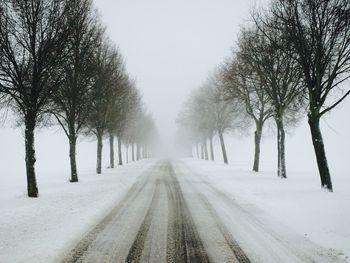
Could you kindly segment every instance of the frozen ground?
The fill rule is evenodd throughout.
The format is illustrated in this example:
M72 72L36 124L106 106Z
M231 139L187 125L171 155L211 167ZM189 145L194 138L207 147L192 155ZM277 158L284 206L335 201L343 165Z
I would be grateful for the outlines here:
M263 223L270 226L280 233L287 231L303 236L315 243L329 249L329 253L335 253L349 261L350 249L350 229L349 225L350 219L350 178L347 173L334 173L333 178L335 193L330 193L319 188L319 179L317 173L290 172L287 180L278 179L274 172L262 172L258 174L249 171L250 167L235 165L225 165L220 162L215 162L186 159L182 163L202 179L221 191L245 209L256 216Z
M319 246L303 235L289 231L283 224L275 226L271 224L272 218L266 216L266 221L262 219L262 215L251 206L237 202L225 194L221 189L211 185L204 176L195 172L185 163L178 161L159 161L139 178L119 204L84 237L64 258L63 263L83 262L103 262L107 263L124 262L161 262L238 263L262 262L271 263L295 263L316 262L320 263L343 262L336 251Z
M288 180L279 180L271 173L264 172L258 175L236 166L226 166L220 163L188 159L171 162L167 161L146 160L114 169L107 169L103 175L82 172L80 176L81 180L80 184L71 184L58 173L40 178L40 199L28 199L16 180L7 179L5 186L0 185L0 262L24 262L28 263L55 262L74 262L78 259L82 262L124 262L173 262L175 258L183 262L288 262L292 263L299 262L343 262L342 259L347 259L349 238L349 195L346 190L347 181L334 183L344 186L337 188L337 192L331 194L318 188L317 179L307 174L291 174Z
M69 183L65 173L56 172L40 176L39 181L40 199L30 199L25 196L24 178L13 176L13 178L2 178L3 182L0 186L0 262L4 263L27 262L37 263L54 261L58 255L63 253L102 218L127 192L138 176L154 164L155 160L146 160L113 169L106 169L102 176L93 173L80 172L80 182L76 184ZM57 171L63 170L58 167Z

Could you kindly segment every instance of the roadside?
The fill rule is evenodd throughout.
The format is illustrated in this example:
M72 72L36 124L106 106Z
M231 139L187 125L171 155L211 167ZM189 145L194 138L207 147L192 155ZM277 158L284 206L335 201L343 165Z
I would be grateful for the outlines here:
M176 173L176 167L169 161L161 161L149 170L136 182L125 196L105 218L101 221L86 235L82 239L74 249L66 254L62 262L66 263L83 262L98 262L102 260L107 263L122 262L164 262L183 263L236 262L249 263L250 261L235 241L233 236L227 235L228 232L213 213L208 208L195 189L187 185L184 181L184 177ZM205 228L207 232L197 231Z
M314 226L306 223L311 219L316 220L320 214L312 214L309 210L311 201L328 200L328 202L338 202L336 208L348 201L343 194L332 194L319 190L312 192L309 183L302 181L303 188L294 179L289 182L275 178L273 174L263 173L258 175L214 162L207 162L187 159L173 162L152 160L145 160L114 169L107 169L103 175L81 174L81 181L78 185L56 179L53 183L43 182L40 199L30 199L23 196L7 195L0 199L0 262L59 262L67 255L66 262L74 262L78 259L85 262L96 262L102 258L107 262L197 262L328 262L342 262L341 258L346 258L341 249L347 250L344 242L342 247L325 243L310 236L317 228L320 236L327 236L327 232L319 226L329 223L333 228L331 238L341 243L343 239L335 237L347 234L348 228L341 229L343 221L347 217L336 218L330 222L315 222ZM302 230L310 228L310 233L305 234ZM324 217L332 211L322 211ZM335 225L335 220L339 221L341 225ZM343 208L345 214L349 206Z
M304 236L293 232L279 222L275 221L252 207L237 202L215 187L199 174L193 171L191 167L180 161L161 161L148 170L133 186L124 197L103 220L98 223L78 244L72 251L68 251L63 263L86 262L140 262L199 262L243 262L296 263L315 262L319 263L344 262L335 251L319 246Z
M41 181L40 199L29 199L25 195L11 194L19 192L13 189L4 189L0 194L0 262L16 262L41 263L52 262L74 244L112 209L123 197L138 177L155 164L157 160L144 160L114 169L107 169L102 175L80 173L80 182L76 184L69 183L62 174L50 175L50 180ZM13 186L17 186L15 181ZM13 185L8 182L8 186Z
M304 244L293 240L293 236L298 235L318 245L328 249L326 253L331 256L339 256L349 262L350 248L350 229L348 225L350 218L350 192L346 189L346 185L350 185L350 180L339 176L339 181L343 180L343 185L338 185L334 193L329 193L319 188L317 178L309 174L291 174L287 180L278 179L273 172L263 172L258 174L251 172L247 169L238 168L232 165L225 165L218 162L213 162L185 159L178 163L183 166L183 173L189 174L191 170L197 176L197 180L203 180L211 185L237 204L244 210L255 217L266 227L289 238L292 243L301 248ZM225 212L220 206L220 200L211 199L218 214L223 217ZM227 217L223 219L228 225L232 225L232 218Z

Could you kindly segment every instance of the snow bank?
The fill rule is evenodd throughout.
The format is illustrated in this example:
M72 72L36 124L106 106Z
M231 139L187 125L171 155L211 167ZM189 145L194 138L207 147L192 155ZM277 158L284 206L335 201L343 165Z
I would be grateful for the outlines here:
M299 234L309 238L311 241L328 249L333 249L349 261L350 251L350 229L349 225L350 219L350 177L345 173L333 173L334 193L330 193L320 188L319 178L317 173L289 172L289 178L285 180L277 178L276 172L268 172L254 173L249 171L249 167L230 165L227 166L219 162L202 161L190 159L185 159L185 164L215 187L243 206L251 211L259 218L272 225L278 223Z
M0 189L0 262L53 262L79 240L81 236L94 226L111 208L115 206L142 172L154 165L155 160L144 160L139 162L114 169L107 169L101 176L93 173L80 173L80 183L73 184L69 183L65 173L57 172L40 176L39 186L40 198L32 199L26 197L24 185L25 177L21 178L17 176L9 177L4 176ZM59 166L56 170L60 170Z

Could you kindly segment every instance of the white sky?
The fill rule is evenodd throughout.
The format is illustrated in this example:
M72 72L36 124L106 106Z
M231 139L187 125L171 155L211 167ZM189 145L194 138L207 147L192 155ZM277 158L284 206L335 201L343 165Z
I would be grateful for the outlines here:
M267 0L254 1L250 0L150 0L95 0L95 4L101 13L103 22L107 25L109 37L119 46L122 53L127 58L127 67L130 73L136 76L138 81L138 86L142 93L147 107L154 117L163 138L167 141L173 137L176 130L175 119L184 101L188 97L190 90L198 87L212 69L230 55L230 51L235 41L239 26L249 19L249 11L256 4Z

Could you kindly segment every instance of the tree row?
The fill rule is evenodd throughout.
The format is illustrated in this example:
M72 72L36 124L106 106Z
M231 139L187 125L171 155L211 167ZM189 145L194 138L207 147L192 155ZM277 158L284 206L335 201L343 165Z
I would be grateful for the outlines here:
M350 70L350 2L339 0L294 0L290 1L273 0L267 9L254 11L250 22L240 30L237 43L233 49L231 57L225 60L208 78L204 85L192 94L178 118L183 134L187 134L187 140L196 145L198 155L208 160L207 140L209 140L211 158L213 159L212 137L216 133L220 139L224 162L228 163L223 135L225 131L235 129L246 129L249 124L253 123L255 127L254 139L255 149L253 171L259 172L260 144L265 124L271 119L275 123L277 138L277 173L280 178L287 178L285 155L286 128L295 126L305 114L308 120L322 187L333 191L331 176L327 161L325 148L320 127L320 119L346 99L350 92L349 86Z
M110 137L110 166L114 168L114 136L118 141L118 162L122 165L121 145L131 146L133 159L140 159L142 154L146 157L151 154L151 139L156 131L152 118L146 113L142 104L142 99L134 80L126 70L124 60L119 50L109 39L91 0L39 0L31 1L9 0L0 0L0 90L1 106L10 108L20 123L25 129L25 156L28 197L39 197L35 171L36 160L34 143L36 127L59 124L68 139L71 171L71 182L78 182L78 176L76 158L76 147L78 136L95 136L97 140L97 160L96 171L99 175L102 170L102 150L104 137Z

